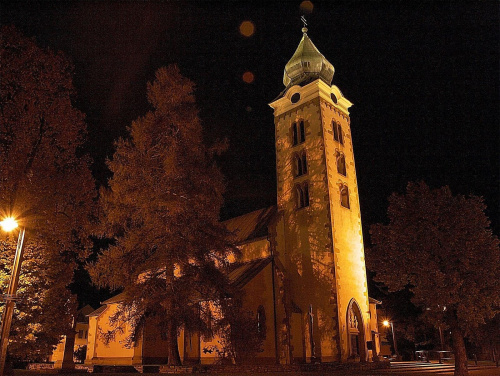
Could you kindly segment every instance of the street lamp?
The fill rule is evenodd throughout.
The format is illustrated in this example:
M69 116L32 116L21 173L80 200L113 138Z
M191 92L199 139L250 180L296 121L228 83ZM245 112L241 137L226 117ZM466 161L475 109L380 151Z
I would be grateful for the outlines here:
M393 339L394 348L396 357L396 359L399 359L399 353L398 355L397 345L394 328L393 323L392 321L385 320L384 319L383 324L385 327L389 327L390 326L391 328Z
M9 336L15 304L17 298L16 294L19 280L20 271L22 260L22 256L25 233L25 228L20 228L17 245L12 271L7 293L3 295L3 299L6 301L2 318L0 340L0 375L4 375L4 370L7 352L7 348L9 340ZM4 231L10 232L19 226L15 218L9 217L0 222L0 225Z

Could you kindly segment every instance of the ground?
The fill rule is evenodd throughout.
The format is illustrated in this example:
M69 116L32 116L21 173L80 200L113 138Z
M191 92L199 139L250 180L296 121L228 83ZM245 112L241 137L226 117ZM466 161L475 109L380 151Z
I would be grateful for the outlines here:
M405 362L395 362L391 364L391 369L384 369L372 371L333 371L328 373L328 375L337 376L379 376L383 375L392 376L418 376L431 375L446 376L453 375L453 364L448 364ZM477 367L474 362L470 362L469 367L469 372L470 376L500 376L500 368L494 366L493 362L479 362ZM324 376L325 372L272 372L265 375L302 376ZM48 372L15 370L13 376L31 376L38 375L55 374L55 371ZM127 376L138 375L138 373L100 373L99 376ZM215 376L240 376L240 373L216 373ZM75 372L73 373L63 373L67 376L80 376L88 374L84 372ZM187 374L179 374L175 376L187 376L200 375L191 373ZM254 376L249 373L243 373L242 376ZM265 376L263 373L258 375Z

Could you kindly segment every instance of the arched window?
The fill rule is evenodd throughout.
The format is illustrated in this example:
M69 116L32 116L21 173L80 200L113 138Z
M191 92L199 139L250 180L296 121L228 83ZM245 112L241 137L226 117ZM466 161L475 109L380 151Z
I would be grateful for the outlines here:
M309 195L308 184L306 181L303 185L304 201L304 207L310 206L309 205Z
M297 124L295 121L292 125L292 142L294 146L298 144L298 133Z
M349 191L347 186L346 185L342 185L340 189L341 198L340 196L341 201L341 205L346 208L350 208L349 197Z
M345 156L341 153L337 153L337 169L338 173L342 174L342 175L346 176L346 169Z
M299 127L300 133L300 137L299 142L301 143L305 141L305 128L304 121L300 121Z
M302 208L304 205L303 196L304 198L302 187L299 185L298 184L295 188L296 192L297 208Z
M294 176L297 177L303 175L303 171L302 160L299 154L294 154L293 161L294 159Z
M338 128L337 123L333 121L332 124L332 128L333 132L334 140L338 141L339 139L338 132Z
M306 153L305 150L302 154L301 160L302 162L302 168L303 174L306 174L308 172L307 161Z
M296 188L297 209L303 208L309 206L309 196L308 183L306 182L301 185L297 185Z
M339 142L339 143L343 145L343 137L342 128L340 124L334 121L332 123L332 127L334 138L334 140Z
M303 175L307 173L307 159L305 151L301 152L303 153L298 154L294 154L293 159L293 169L294 177L298 177Z
M264 306L260 305L257 310L257 328L258 334L261 339L265 339L266 337L266 333L267 329L266 324L266 316Z

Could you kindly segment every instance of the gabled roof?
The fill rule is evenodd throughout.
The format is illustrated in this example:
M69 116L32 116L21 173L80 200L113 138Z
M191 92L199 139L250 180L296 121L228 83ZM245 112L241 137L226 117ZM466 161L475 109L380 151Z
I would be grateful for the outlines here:
M87 314L87 317L93 317L98 316L108 307L105 305L103 305L97 309L89 314Z
M247 214L227 220L223 222L228 230L235 234L235 243L240 244L255 239L267 236L268 234L268 226L276 211L276 207L272 205L272 207L260 209Z
M270 257L257 259L242 263L235 264L231 267L231 271L228 273L228 277L231 284L234 288L240 289L243 287L261 272L272 260L272 256Z
M104 305L109 304L117 303L121 302L124 298L126 293L122 292L101 303L102 304Z
M94 308L89 305L87 305L77 311L76 320L76 322L81 323L88 323L88 318L87 316L94 311Z

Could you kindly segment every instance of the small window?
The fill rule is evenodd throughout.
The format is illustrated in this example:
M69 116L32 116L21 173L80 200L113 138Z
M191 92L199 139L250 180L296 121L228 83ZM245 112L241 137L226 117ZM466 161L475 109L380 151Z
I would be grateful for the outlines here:
M78 334L78 338L82 339L83 337L84 339L84 332L83 330L79 330Z
M339 143L343 145L343 139L342 128L340 124L336 122L332 122L332 126L334 138L334 140L339 142Z
M299 93L296 93L292 95L290 101L291 99L291 102L295 104L296 103L300 100L301 97Z
M341 205L346 208L350 208L349 195L348 187L346 185L342 185L340 190L341 196Z
M292 125L292 145L294 146L301 143L305 141L305 128L304 121L299 121L301 122L294 122Z
M265 339L266 337L266 333L267 329L266 324L266 316L264 306L260 305L257 310L257 328L258 334L261 339Z
M84 338L87 339L88 337L88 331L86 330L84 334Z
M300 137L299 142L301 143L305 141L305 128L304 121L300 121L299 128L300 133L299 135Z
M331 93L331 98L333 102L333 103L337 104L337 98L334 93Z
M309 196L308 183L306 182L301 185L297 185L296 187L297 203L297 207L298 209L303 208L309 206Z
M304 197L302 187L299 185L297 185L295 189L296 189L296 194L297 208L301 208L304 206L304 202L303 197Z
M306 154L304 151L302 154L302 159L301 157L302 163L302 168L303 174L306 174L308 172L307 163L307 159Z
M297 124L295 121L292 125L292 131L293 145L297 145L298 143L298 133Z
M346 176L346 168L345 157L342 153L338 153L337 156L337 171L342 175Z
M303 152L300 154L295 154L293 158L294 170L294 177L298 177L303 175L307 173L307 161L306 154L307 153Z
M308 184L307 182L303 184L304 200L304 206L309 206L309 195Z
M303 173L302 166L302 162L300 156L297 154L295 154L294 157L294 176L297 177L302 175Z

